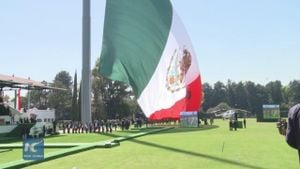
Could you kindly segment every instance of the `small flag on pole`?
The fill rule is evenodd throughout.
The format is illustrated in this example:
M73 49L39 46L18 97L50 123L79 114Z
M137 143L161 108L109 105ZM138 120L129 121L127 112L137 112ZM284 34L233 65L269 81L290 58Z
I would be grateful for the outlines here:
M21 90L19 87L17 95L17 110L20 111L22 106L21 97Z

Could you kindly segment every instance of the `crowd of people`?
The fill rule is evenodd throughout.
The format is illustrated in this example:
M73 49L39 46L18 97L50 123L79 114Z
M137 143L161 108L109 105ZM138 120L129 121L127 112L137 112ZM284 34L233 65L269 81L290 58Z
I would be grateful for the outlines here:
M229 122L229 127L230 131L235 130L236 132L237 128L246 128L246 119L244 118L242 122L240 122L236 119L230 119Z
M110 133L114 130L115 132L119 127L122 131L125 130L129 130L130 126L130 125L134 125L135 127L140 128L144 122L144 120L140 118L138 118L134 120L126 119L125 118L120 120L118 119L98 120L94 120L93 122L89 123L85 123L74 121L61 122L59 125L60 129L61 129L63 134L78 133Z
M208 125L208 119L206 118L199 118L198 121L199 125L201 125L201 121L203 121L204 125ZM209 121L210 125L213 125L214 121L214 118L213 117L209 117Z

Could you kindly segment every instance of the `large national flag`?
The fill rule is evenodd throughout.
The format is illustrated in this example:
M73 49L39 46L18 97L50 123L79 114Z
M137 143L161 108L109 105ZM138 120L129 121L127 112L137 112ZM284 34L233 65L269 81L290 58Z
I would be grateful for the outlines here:
M136 96L139 104L146 116L151 120L174 119L179 119L181 111L198 111L201 103L202 95L202 88L200 75L194 50L187 34L181 22L173 9L169 0L107 0L106 5L102 50L100 60L100 74L101 74L113 80L122 81L131 85Z

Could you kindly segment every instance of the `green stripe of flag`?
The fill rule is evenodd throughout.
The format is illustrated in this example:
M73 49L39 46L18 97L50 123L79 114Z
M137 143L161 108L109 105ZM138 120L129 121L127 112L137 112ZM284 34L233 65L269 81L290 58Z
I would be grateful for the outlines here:
M167 41L172 21L172 7L169 0L107 0L106 6L103 37L102 50L100 61L100 74L101 74L113 80L123 81L124 82L131 85L137 96L139 96L148 83L157 66Z

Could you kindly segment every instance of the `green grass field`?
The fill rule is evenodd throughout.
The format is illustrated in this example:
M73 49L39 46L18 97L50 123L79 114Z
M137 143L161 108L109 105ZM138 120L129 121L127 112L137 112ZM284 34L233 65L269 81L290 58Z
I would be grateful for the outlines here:
M46 168L59 168L63 169L76 167L78 169L104 168L107 169L142 169L199 169L276 169L295 169L300 167L296 150L292 149L286 144L283 136L279 135L275 123L258 123L253 119L247 119L247 129L238 129L238 131L229 131L228 125L228 121L216 120L214 126L208 126L195 129L189 129L177 128L158 133L145 136L122 142L120 146L108 149L97 148L35 165L27 167L39 169ZM46 139L45 142L90 142L99 141L122 135L127 135L132 132L138 132L136 129L129 132L116 132L111 135L88 134L61 136ZM14 150L6 152L0 152L0 164L14 159L16 160L21 158L21 150ZM55 151L58 149L49 149L45 151Z
M83 133L81 134L64 134L48 137L47 136L44 140L45 144L48 143L90 143L102 141L110 139L117 136L121 136L128 135L130 134L139 132L139 130L131 130L127 131L122 131L114 132L114 135L106 134L100 134L96 133L88 134ZM22 149L20 148L10 149L12 148L8 148L6 149L0 149L0 157L4 157L5 158L0 158L0 164L2 164L22 159ZM1 140L0 144L3 143L22 143L21 139L14 139L7 141ZM62 149L56 148L45 148L45 153L56 151Z

